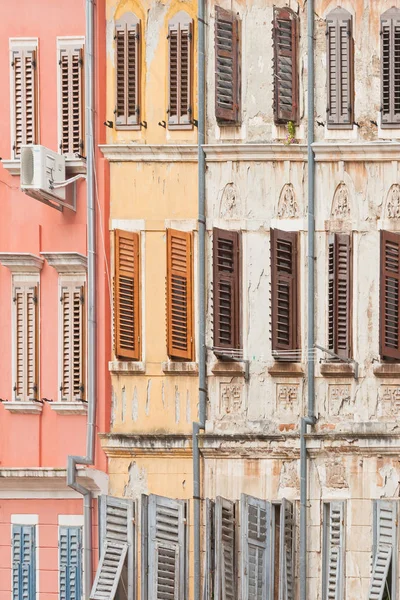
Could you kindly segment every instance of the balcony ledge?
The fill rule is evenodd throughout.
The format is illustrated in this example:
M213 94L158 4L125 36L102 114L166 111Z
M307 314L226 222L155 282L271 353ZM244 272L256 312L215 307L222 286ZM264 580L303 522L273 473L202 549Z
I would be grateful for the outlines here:
M63 401L56 401L58 402L49 403L50 408L57 413L63 415L83 415L87 414L87 403L82 401L71 401L67 402Z
M144 374L146 371L146 364L142 361L129 361L131 360L123 361L119 360L115 360L108 363L109 370L112 374L117 375L133 375Z
M198 376L198 365L196 362L174 361L166 361L162 363L162 369L165 374L169 375Z
M10 412L16 414L41 414L43 407L42 403L31 401L11 401L7 402L3 402L2 404L5 409Z

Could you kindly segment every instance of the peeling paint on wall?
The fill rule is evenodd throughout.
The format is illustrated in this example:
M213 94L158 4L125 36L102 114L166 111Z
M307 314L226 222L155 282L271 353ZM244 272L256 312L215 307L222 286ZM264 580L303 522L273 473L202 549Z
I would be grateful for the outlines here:
M146 416L148 416L150 412L150 397L151 391L152 381L150 378L147 383L146 400L145 408L145 412Z
M132 400L132 419L135 423L136 422L138 418L138 394L137 387L135 384L134 388Z
M180 419L180 394L178 389L178 385L175 385L175 422L178 423L179 423Z

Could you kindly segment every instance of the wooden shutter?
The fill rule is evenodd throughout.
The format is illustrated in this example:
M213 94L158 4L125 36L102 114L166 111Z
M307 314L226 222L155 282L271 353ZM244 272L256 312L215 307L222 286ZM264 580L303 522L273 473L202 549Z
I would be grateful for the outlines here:
M90 597L94 600L113 600L116 594L123 574L123 569L127 570L127 576L121 591L128 600L133 600L134 592L135 545L134 547L135 532L134 528L135 506L132 500L118 498L110 496L100 496L100 515L102 535L102 549L100 559Z
M12 134L13 154L15 158L21 155L21 146L25 144L35 144L37 141L37 51L36 47L24 46L12 47L11 54L12 98L13 113Z
M215 532L216 556L215 600L236 600L237 589L236 580L236 507L234 502L217 496L215 504Z
M61 132L60 141L60 153L70 156L82 155L84 151L84 79L83 57L84 53L83 47L74 47L71 45L64 45L59 51L60 83L60 128Z
M400 9L393 7L381 15L381 67L382 71L381 94L381 125L383 128L397 126L400 124L400 74L399 63L400 41Z
M192 287L193 283L192 268L192 233L168 229L167 234L167 350L169 358L175 358L189 360L193 360L193 292Z
M353 83L354 44L352 36L352 15L346 10L340 7L330 12L326 20L327 58L327 128L353 128L353 104L354 100Z
M115 296L114 300L115 352L117 358L136 360L140 360L140 351L141 347L140 332L140 286L139 267L140 237L138 233L115 230L114 242L115 270Z
M293 11L287 8L274 8L274 82L274 117L276 123L285 123L298 120L298 70L297 47L297 37L298 17Z
M82 592L82 527L60 527L59 534L59 590L60 600L80 600Z
M193 21L185 11L179 11L169 22L168 31L169 53L169 82L168 125L170 129L179 128L192 128L192 65Z
M85 400L85 391L86 367L85 363L86 349L86 323L85 300L85 285L70 284L64 283L61 288L62 338L62 363L61 368L62 372L61 393L62 400L67 401Z
M38 326L39 322L38 317L38 286L31 286L28 284L23 284L15 287L14 292L15 318L15 335L16 345L15 368L16 381L15 382L15 396L17 400L36 400L38 397L38 369L39 365L38 356Z
M267 567L267 545L270 539L270 504L264 500L242 494L241 499L241 526L242 548L241 560L242 566L241 570L242 576L242 600L265 600L269 586L269 575Z
M349 358L351 355L351 311L352 306L351 287L351 236L344 234L332 234L329 240L329 260L328 271L329 275L328 312L328 345L331 350L343 358Z
M368 596L368 600L383 600L384 596L384 592L389 593L391 598L396 596L392 593L396 588L394 581L394 575L392 575L392 584L394 589L387 589L387 579L391 563L396 564L397 558L396 554L397 542L397 501L378 500L374 507L374 547L373 568Z
M186 505L185 501L166 498L160 496L150 495L148 506L149 542L149 566L148 575L149 597L159 600L184 600L186 596L186 539Z
M203 597L208 600L213 599L215 579L215 526L215 502L207 498L205 508L205 557L204 580L204 592Z
M280 600L294 600L294 512L293 504L286 499L282 499L280 515L281 520L280 525L280 575L279 586L280 594L279 596Z
M328 503L324 507L325 511L324 516L325 521L324 526L325 541L324 546L324 569L325 575L324 600L342 600L344 592L344 571L345 565L344 542L345 529L344 528L344 502L337 501Z
M298 232L287 232L271 229L271 273L272 295L272 350L276 352L283 351L292 351L298 349L298 259L297 255L298 237ZM286 356L282 352L282 357ZM289 359L292 355L287 355Z
M241 343L240 292L241 278L240 233L235 231L227 231L215 228L213 232L213 286L214 352L219 353L240 349Z
M126 128L140 124L140 20L132 13L128 12L116 22L115 35L116 47L115 45L116 57L116 95L115 122L117 127Z
M35 600L36 596L36 579L35 556L36 549L35 540L35 526L29 525L13 525L12 530L12 596L13 600Z
M380 303L380 353L382 358L400 358L400 353L399 322L400 284L400 235L398 234L385 231L381 231L381 236Z
M234 12L225 10L217 6L215 10L215 115L220 125L226 125L238 123L239 117L239 99L240 95L239 78L239 25L238 20Z

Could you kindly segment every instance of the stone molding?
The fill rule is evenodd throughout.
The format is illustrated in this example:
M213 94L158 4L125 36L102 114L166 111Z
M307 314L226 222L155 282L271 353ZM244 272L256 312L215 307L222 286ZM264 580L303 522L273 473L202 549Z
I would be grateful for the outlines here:
M392 161L398 161L400 153L400 143L394 142L380 141L382 142L366 142L344 143L336 143L316 142L312 145L316 162L335 162L339 160L353 162L362 162L369 161L373 162Z
M56 269L59 274L70 273L86 273L87 267L87 257L82 254L74 252L41 252L40 254L44 257L50 266Z
M207 162L223 162L228 160L245 161L298 161L305 162L307 158L307 145L293 144L288 145L276 143L268 143L264 144L256 143L241 144L227 143L221 143L219 144L211 144L203 146Z
M106 159L112 162L193 162L197 163L198 157L198 146L186 144L176 145L158 145L136 144L106 144L98 146Z
M0 263L7 268L13 273L21 273L25 274L30 273L39 273L41 270L45 259L30 253L22 253L4 252L0 254Z

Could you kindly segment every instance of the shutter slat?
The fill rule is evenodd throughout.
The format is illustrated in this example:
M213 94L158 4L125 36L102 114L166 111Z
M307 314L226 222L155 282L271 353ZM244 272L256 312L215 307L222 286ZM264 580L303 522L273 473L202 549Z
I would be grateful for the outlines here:
M192 95L192 85L191 81L192 77L192 55L193 21L185 11L181 11L169 22L168 33L169 56L168 91L169 89L168 111L168 127L177 128L181 126L185 128L191 127L192 117L191 111Z
M36 548L35 543L35 526L31 525L13 525L12 530L12 557L13 561L12 586L12 596L13 600L34 600L36 595L36 580L35 557Z
M21 46L20 48L13 48L11 53L12 57L11 73L12 79L12 99L14 110L14 119L12 129L14 158L20 156L22 144L32 144L36 143L37 113L37 53L35 48L26 48Z
M397 545L397 501L378 500L376 506L375 537L375 541L373 563L373 567L368 596L368 600L383 600L385 591L391 596L392 590L387 588L387 579L393 556L394 549Z
M237 123L239 116L239 64L238 21L236 15L231 11L225 10L217 6L215 10L215 110L216 118L220 125Z
M81 591L82 568L81 555L82 543L81 541L82 531L81 527L61 527L59 534L59 580L60 600L79 600L81 597Z
M385 231L381 231L381 270L380 293L380 353L382 357L391 358L400 358L399 320L400 284L400 235Z
M330 502L326 507L326 517L328 522L326 524L326 554L325 558L326 562L326 579L324 595L324 600L343 600L344 570L344 506L344 502Z
M269 587L269 579L267 569L267 545L270 539L270 504L264 500L242 494L241 499L241 523L242 545L242 600L265 600Z
M298 118L298 77L297 54L297 37L298 17L294 12L286 8L274 8L274 114L276 123L286 123L290 121L296 122Z
M398 62L400 50L400 10L394 7L392 7L381 15L381 123L382 127L392 127L400 124L400 72L398 66Z
M353 61L352 15L340 6L329 13L326 20L327 34L327 92L328 96L327 119L327 126L333 128L344 127L351 128L353 124Z
M140 120L140 42L141 38L140 33L140 21L133 13L127 12L116 22L115 37L115 47L116 95L115 120L116 126L127 127L139 124Z
M38 286L21 285L14 288L16 353L15 360L16 370L15 393L16 399L26 401L38 398L38 327L39 323L38 316Z
M328 264L328 347L335 353L344 358L349 358L351 355L351 309L352 305L351 290L351 239L350 235L342 234L333 234L329 239Z
M215 600L235 600L236 596L236 523L235 506L234 502L228 500L217 496L215 504L215 527L216 549L216 557Z
M279 584L280 588L280 598L283 600L294 600L294 511L293 504L283 497L280 515L281 515L280 530L280 563L281 567Z
M115 351L117 358L140 360L140 286L139 263L139 250L140 238L138 233L115 230L114 245L115 258L114 263L115 270L114 281L114 319Z
M85 369L86 329L85 306L85 285L68 284L64 283L61 290L62 335L62 368L61 397L63 401L85 400Z
M82 155L84 151L84 129L83 98L84 94L83 87L83 49L66 46L60 48L60 109L61 153L70 156Z

